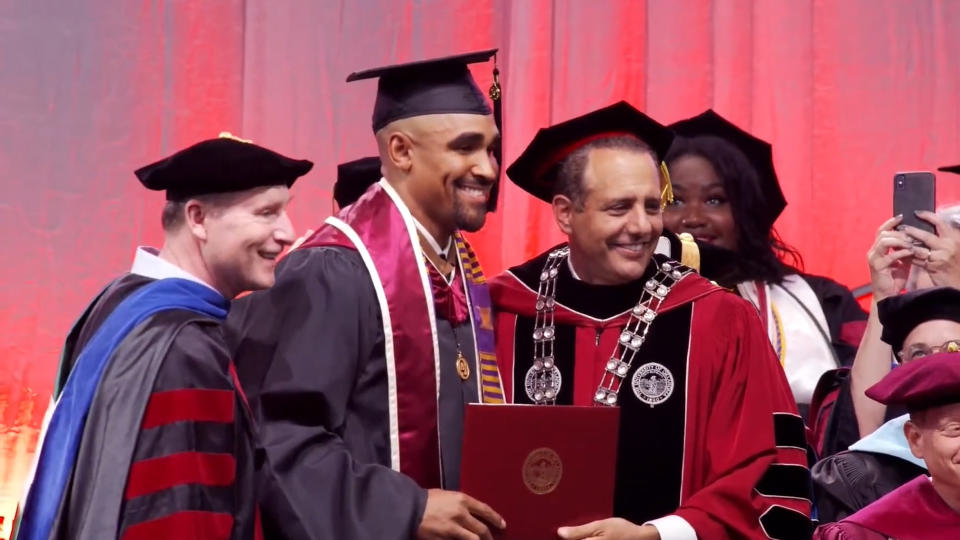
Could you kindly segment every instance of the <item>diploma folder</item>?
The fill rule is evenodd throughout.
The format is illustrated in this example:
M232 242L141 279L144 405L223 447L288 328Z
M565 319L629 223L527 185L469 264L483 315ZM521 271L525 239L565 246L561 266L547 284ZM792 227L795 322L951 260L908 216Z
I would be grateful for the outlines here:
M489 505L507 521L507 528L494 536L501 540L556 540L558 527L582 525L595 520L612 518L620 408L605 407L469 404L466 411L461 469L461 491Z

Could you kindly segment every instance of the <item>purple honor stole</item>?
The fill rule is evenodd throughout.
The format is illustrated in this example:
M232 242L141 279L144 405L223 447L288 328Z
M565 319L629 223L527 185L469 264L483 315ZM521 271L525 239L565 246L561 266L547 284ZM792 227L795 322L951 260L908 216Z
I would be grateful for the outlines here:
M468 304L476 345L476 357L480 363L478 380L480 385L479 394L483 404L504 404L504 395L495 354L495 337L493 323L492 303L488 287L481 267L475 254L460 232L455 233L455 244L458 254L467 294Z
M337 216L328 218L323 226L297 249L324 246L341 246L356 250L361 256L375 289L383 323L388 386L391 467L411 477L423 488L442 488L438 412L439 386L439 349L432 291L413 218L392 187L383 181L369 189L356 203L343 209ZM490 297L481 270L467 244L458 235L457 246L464 275L479 364L475 366L483 403L503 403L503 393L496 366Z

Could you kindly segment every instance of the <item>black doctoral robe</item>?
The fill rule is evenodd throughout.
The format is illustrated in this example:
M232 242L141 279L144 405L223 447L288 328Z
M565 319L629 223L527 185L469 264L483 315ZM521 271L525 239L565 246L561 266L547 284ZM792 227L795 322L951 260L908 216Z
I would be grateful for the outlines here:
M917 477L928 473L925 468L897 457L880 453L853 450L840 452L821 460L811 470L817 501L818 519L821 524L839 521L848 517L901 486Z
M168 310L153 315L133 329L115 349L102 376L86 420L73 472L59 507L50 539L89 539L120 538L127 540L158 538L255 539L255 459L250 420L230 372L230 362L218 320L187 310ZM85 345L120 302L153 279L129 273L113 282L86 310L66 340L57 387L62 388Z
M288 538L399 539L412 538L421 521L427 492L406 476L391 469L387 371L383 325L375 289L358 251L342 247L325 246L296 249L279 262L275 287L235 301L227 321L228 335L238 366L239 375L259 422L263 448L276 473L262 499L265 534ZM423 395L423 399L439 399L439 437L445 489L458 487L463 414L467 403L479 401L475 371L464 381L456 373L456 340L470 365L476 365L473 334L469 322L455 327L439 316L436 321L440 354L439 397ZM277 505L270 493L282 493L290 505Z

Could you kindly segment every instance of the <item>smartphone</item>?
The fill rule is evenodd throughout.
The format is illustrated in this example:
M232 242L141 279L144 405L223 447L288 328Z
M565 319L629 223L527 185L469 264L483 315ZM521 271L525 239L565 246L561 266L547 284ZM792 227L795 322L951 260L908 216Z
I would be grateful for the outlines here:
M894 184L893 209L894 215L902 215L903 219L898 229L906 224L935 234L935 229L932 224L917 217L915 212L923 210L933 212L935 208L935 175L930 172L899 172L894 175Z

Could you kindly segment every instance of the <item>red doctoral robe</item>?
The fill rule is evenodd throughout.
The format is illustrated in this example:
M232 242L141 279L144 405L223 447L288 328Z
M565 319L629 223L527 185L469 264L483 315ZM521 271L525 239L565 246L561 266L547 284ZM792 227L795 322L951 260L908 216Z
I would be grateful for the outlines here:
M889 538L896 540L954 540L960 537L960 514L948 506L935 490L929 477L921 475L881 498L844 520L819 527L814 536L814 540L885 540Z
M613 514L638 524L671 515L686 521L700 538L808 539L812 533L810 517L810 487L802 424L786 380L753 306L691 272L667 296L624 381L617 403L622 408ZM554 357L563 381L556 403L563 405L589 405L629 315L656 266L670 260L657 254L646 274L638 281L616 286L594 286L575 279L566 262L557 269ZM497 356L508 402L531 403L523 384L533 358L533 332L537 288L549 251L495 278L490 287L496 312ZM655 407L641 401L631 383L634 373L655 364L669 371L673 390Z

